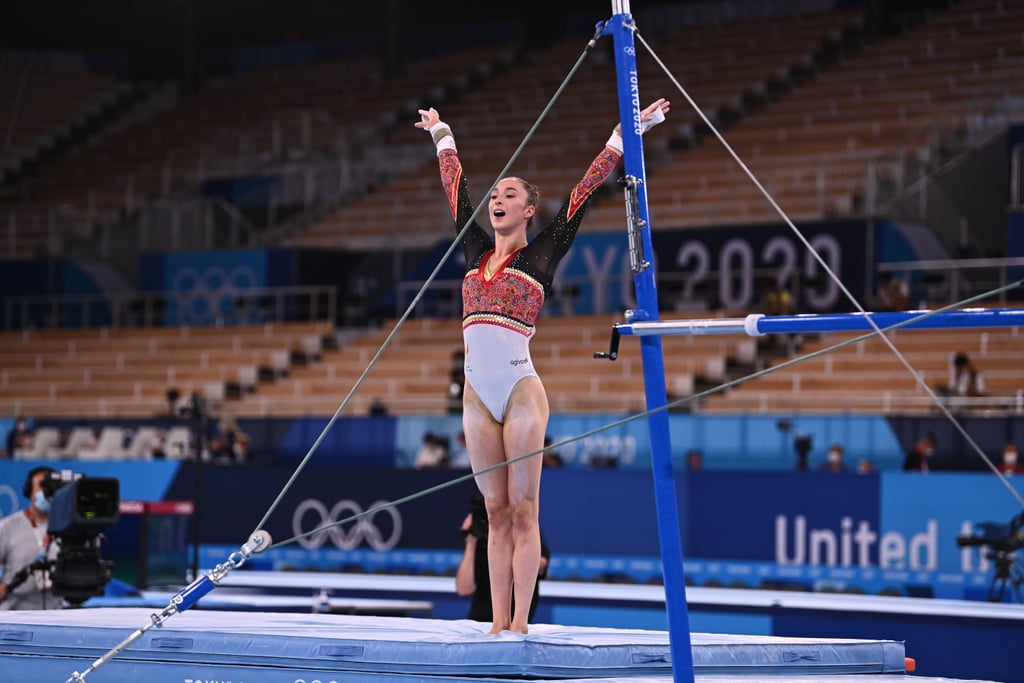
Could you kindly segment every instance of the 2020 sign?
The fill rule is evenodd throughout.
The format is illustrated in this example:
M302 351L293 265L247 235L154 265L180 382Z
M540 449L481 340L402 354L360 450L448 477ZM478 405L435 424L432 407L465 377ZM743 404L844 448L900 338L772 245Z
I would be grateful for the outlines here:
M679 247L673 263L673 267L683 271L683 298L690 297L702 289L712 294L718 308L735 311L749 309L757 305L763 292L759 290L758 282L765 279L757 274L770 270L770 276L792 288L794 283L799 283L795 294L805 309L818 312L832 310L840 301L843 272L843 248L834 236L822 233L808 239L806 245L784 236L776 236L759 245L742 238L729 238L714 251L712 245L700 240L688 240Z
M872 265L868 249L871 226L867 221L838 221L802 226L799 236L786 226L724 227L709 229L654 230L652 237L660 305L664 311L680 303L698 303L710 309L738 311L754 309L761 303L767 282L780 277L786 282L801 312L822 313L854 310L848 294L860 300L865 296L867 275ZM557 271L553 287L556 294L548 304L554 313L611 313L635 306L635 288L626 236L620 233L580 233ZM571 300L560 295L571 291Z

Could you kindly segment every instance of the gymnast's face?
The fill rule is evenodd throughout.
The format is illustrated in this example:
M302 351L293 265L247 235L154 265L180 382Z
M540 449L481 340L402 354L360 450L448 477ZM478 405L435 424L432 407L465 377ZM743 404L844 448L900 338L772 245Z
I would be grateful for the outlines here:
M519 231L525 233L530 220L536 211L536 206L531 203L530 193L519 178L503 178L497 185L490 198L488 206L491 223L496 233L503 234L513 234Z

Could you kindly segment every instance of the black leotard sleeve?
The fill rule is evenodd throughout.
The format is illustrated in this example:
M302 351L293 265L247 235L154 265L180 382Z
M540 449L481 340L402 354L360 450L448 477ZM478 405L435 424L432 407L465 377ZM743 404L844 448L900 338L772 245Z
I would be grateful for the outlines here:
M558 264L570 248L594 193L612 172L622 155L606 146L592 162L583 177L575 186L553 221L532 239L529 244L514 257L510 265L532 276L543 286L546 295L551 295L551 286ZM466 179L456 152L450 149L441 151L439 161L442 181L457 230L461 230L473 212ZM494 247L494 242L486 231L474 220L461 241L466 260L467 271L477 268L483 256Z

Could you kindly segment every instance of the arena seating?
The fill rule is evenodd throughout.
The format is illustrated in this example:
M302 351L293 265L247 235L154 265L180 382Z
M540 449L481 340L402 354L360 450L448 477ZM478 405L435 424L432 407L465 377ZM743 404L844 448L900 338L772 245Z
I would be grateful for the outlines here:
M1024 27L1024 13L1019 6L975 0L960 2L903 35L884 38L842 58L837 65L823 65L820 71L722 130L725 138L791 219L799 220L864 213L872 177L888 176L898 182L906 160L927 159L932 147L962 133L972 120L990 111L995 103L1018 92L1024 83L1024 46L1019 38ZM678 154L651 173L648 197L653 224L670 227L779 221L779 215L717 140L709 138L696 149ZM621 208L603 205L588 216L588 229L621 229ZM698 104L704 101L698 89L692 93Z
M324 347L323 338L332 334L331 323L293 323L276 325L225 327L162 327L39 331L0 334L2 366L0 373L0 411L9 414L55 417L147 417L168 412L167 391L173 388L184 398L195 392L217 405L232 397L254 390L258 383L286 373L295 365L314 361Z
M10 217L6 224L18 225L18 250L28 252L39 247L38 240L21 244L23 230L30 236L87 235L94 225L126 216L149 200L189 188L198 193L198 183L208 179L257 173L271 163L296 159L335 158L339 146L347 146L353 155L375 142L375 131L432 90L464 87L468 81L509 60L515 44L505 40L482 48L471 48L421 61L399 78L385 80L380 60L362 57L285 67L256 69L210 82L196 94L184 97L172 108L112 130L88 146L51 162L39 179L23 188L17 201L5 205ZM363 185L373 180L373 176L362 179ZM47 210L59 206L61 212Z
M753 380L706 401L705 411L773 412L778 411L829 412L836 411L915 414L936 412L937 408L926 391L919 386L910 371L882 339L874 337ZM1019 360L1024 333L1020 328L996 328L987 330L896 331L889 334L892 343L933 390L947 382L953 353L963 351L971 357L976 368L984 374L989 396L974 399L949 399L947 405L955 411L968 410L979 415L989 411L1024 411L1024 369ZM856 335L832 334L806 342L801 353L810 353L846 340Z
M612 321L608 316L576 316L543 316L531 346L534 363L545 384L553 412L635 412L644 408L642 365L637 339L623 339L618 361L596 360L593 353L608 350ZM424 318L407 320L359 386L348 405L346 415L365 415L376 398L384 402L392 414L444 413L453 352L462 349L460 324L455 320ZM292 368L287 376L259 387L231 407L237 416L335 413L378 352L396 322L392 320L378 331L359 336L337 350L325 349L318 363ZM731 340L703 337L665 339L665 363L668 391L675 396L689 396L698 380L714 381L725 377L733 365L753 363L754 343L750 340Z
M0 159L0 181L6 181L38 160L40 156L71 137L72 131L117 102L132 87L108 73L90 72L80 68L50 68L30 61L19 68L0 66L0 128L7 137ZM0 218L7 227L13 222L9 212L19 210L17 240L13 245L9 241L2 254L14 256L45 252L49 246L54 209L18 206L0 195Z
M936 144L955 136L1021 85L1023 48L1019 40L1024 14L1013 8L995 9L989 2L961 3L902 36L891 37L844 55L838 64L817 63L813 55L860 21L860 14L829 12L771 21L732 22L699 31L683 30L652 45L660 58L722 132L729 143L791 218L801 220L864 213L878 178L901 179L906 162L927 159ZM647 144L650 215L657 226L673 227L778 222L779 215L716 139L695 136L702 124L661 69L643 50L637 61L645 93L670 97L675 103L667 132L660 132ZM580 38L568 38L452 101L434 102L457 133L459 149L477 201L503 169L565 75L550 64L571 62L580 55ZM422 165L331 213L290 239L292 245L373 247L401 240L425 246L450 234L450 222L428 150ZM526 177L550 193L563 193L577 181L583 166L618 115L608 87L615 75L607 55L600 53L583 65L508 172ZM621 201L599 199L587 219L587 230L622 230L624 219ZM424 142L409 121L387 138L386 148L406 150ZM549 193L541 214L556 211L564 196ZM683 151L665 149L667 141L696 143Z
M17 169L22 162L36 154L40 149L54 143L57 138L70 132L71 128L97 112L117 97L117 93L129 86L117 82L112 74L69 70L50 70L27 64L19 68L0 66L0 92L5 95L0 106L0 128L10 137L10 143L3 148L3 155L0 159L0 174Z
M337 157L340 149L350 175L358 176L344 205L285 239L285 244L318 247L385 247L400 239L411 246L428 244L449 234L450 225L424 135L412 127L417 105L436 104L457 132L461 153L478 200L506 163L565 75L552 64L572 64L586 41L575 35L513 63L516 45L510 42L424 60L399 78L384 78L382 63L365 58L254 70L215 81L166 112L109 134L89 147L49 165L41 179L28 187L14 218L19 234L31 224L60 229L63 220L37 207L67 206L85 218L66 227L88 230L87 223L139 207L142 202L206 179L256 172L277 160ZM901 160L927 153L940 134L951 134L1019 88L1023 50L1019 40L1024 11L977 0L958 4L902 36L891 37L844 55L839 64L818 63L814 55L861 20L857 12L822 12L781 19L731 22L652 38L652 48L701 107L725 130L726 138L792 218L855 214L865 209L867 176L899 175ZM700 134L701 122L646 50L637 51L644 92L675 99L668 129L651 138L648 148L651 219L667 227L777 221L779 216L716 141ZM615 76L606 40L583 64L510 171L536 181L547 193L542 216L555 210L619 115L609 85ZM587 221L588 230L621 230L623 222L621 201L598 201ZM666 149L668 142L697 144L689 150ZM367 122L368 109L383 114Z
M205 178L251 171L291 155L330 154L348 144L371 159L399 160L390 169L411 167L405 174L373 176L367 191L281 243L287 246L383 249L426 246L452 234L427 136L413 128L416 107L435 103L453 127L478 202L566 74L552 65L573 63L586 43L576 36L513 60L519 46L504 43L426 60L397 79L385 79L379 61L364 59L255 70L216 81L164 114L117 131L48 167L40 180L29 185L16 212L63 204L114 212ZM1024 85L1024 11L1012 4L965 0L909 32L846 54L834 66L816 62L814 54L859 20L859 13L827 12L776 20L733 22L659 38L655 47L696 100L724 126L726 137L792 218L855 214L863 207L867 172L899 174L898 160L927 153L931 146ZM390 326L358 337L340 349L303 347L303 339L331 334L329 329L159 328L81 332L33 332L3 336L0 409L12 414L142 416L165 409L168 387L230 401L238 416L333 413L374 356ZM672 119L648 146L651 216L665 227L778 221L763 197L702 127L656 64L643 52L638 57L644 92L673 98ZM850 410L930 409L882 350L844 351L702 401L700 410ZM555 411L633 411L643 409L641 364L635 340L624 340L619 361L596 361L591 354L606 349L611 319L547 316L541 322L532 350ZM618 115L610 86L614 70L605 44L583 66L510 171L539 183L546 192L541 214L552 214L580 174ZM457 320L411 320L359 388L349 411L363 415L377 397L394 413L443 411L452 351L461 346ZM729 368L757 363L751 340L680 337L664 339L668 392L678 397L731 376ZM991 331L983 353L979 336L941 337L934 348L917 350L912 333L900 334L931 382L942 376L952 350L974 351L994 393L1012 397L1024 382L998 347L1015 341ZM623 230L621 199L600 196L587 219L587 230ZM310 362L293 363L293 351ZM367 122L367 110L381 115Z
M806 63L828 38L857 21L852 13L823 13L765 22L733 22L695 32L688 28L662 39L668 50L662 57L669 65L687 69L681 76L709 110L735 110L746 97L761 97L771 81ZM564 78L566 70L552 68L553 63L570 65L580 57L586 39L575 35L529 55L526 61L488 79L461 98L423 103L436 106L454 131L475 201L480 202ZM422 163L394 181L328 215L291 239L290 244L309 246L335 246L342 240L353 247L380 248L400 238L404 244L428 245L451 234L451 218L439 189L436 166L426 137L412 126L416 118L403 122L387 139L386 149L422 149ZM508 172L525 177L542 188L542 215L553 215L619 119L613 85L615 76L606 41L575 75ZM649 151L652 165L668 154L668 140L690 137L698 120L654 61L645 53L637 56L641 81L651 100L662 95L675 101L667 131L652 139ZM588 229L621 229L621 216L612 226L598 217ZM613 202L618 216L622 211L620 202Z
M4 334L0 380L0 411L51 417L147 417L167 412L167 389L176 388L184 397L194 391L239 417L333 414L354 388L346 415L366 415L374 401L383 401L391 414L444 413L453 352L461 349L461 330L456 320L417 317L406 321L357 388L357 383L396 323L391 320L378 330L356 335L337 348L322 341L333 333L328 322L221 328L133 328L84 333L63 331ZM900 361L880 339L861 342L709 396L686 408L708 412L826 411L927 413L936 409ZM645 408L643 367L637 339L623 337L617 361L594 359L593 353L608 350L612 321L608 316L543 316L532 344L533 359L548 391L551 409L556 412L638 412ZM966 351L985 374L990 396L973 407L983 410L1017 410L1024 384L1024 368L1019 364L1020 329L891 332L894 344L932 388L946 381L952 352ZM665 336L662 349L669 398L681 398L753 372L759 367L755 341L747 336ZM800 352L809 353L847 338L841 334L807 341Z

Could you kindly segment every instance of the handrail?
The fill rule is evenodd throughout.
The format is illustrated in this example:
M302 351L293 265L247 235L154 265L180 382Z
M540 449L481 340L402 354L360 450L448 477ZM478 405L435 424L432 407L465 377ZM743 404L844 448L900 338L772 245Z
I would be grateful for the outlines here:
M333 321L337 313L338 293L335 286L311 286L259 287L240 289L227 288L210 293L204 297L207 303L217 304L203 310L204 318L185 309L194 292L189 291L165 291L153 292L131 291L84 294L37 295L7 298L4 304L2 326L4 330L182 325L224 325L303 321Z

